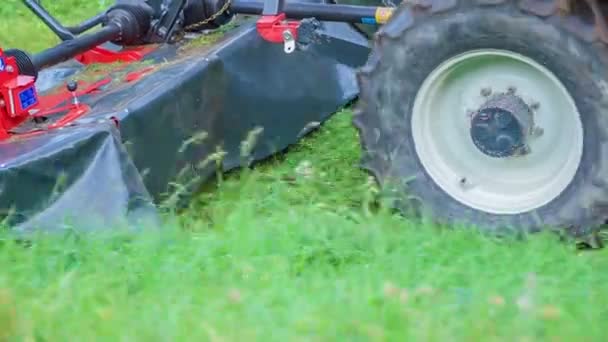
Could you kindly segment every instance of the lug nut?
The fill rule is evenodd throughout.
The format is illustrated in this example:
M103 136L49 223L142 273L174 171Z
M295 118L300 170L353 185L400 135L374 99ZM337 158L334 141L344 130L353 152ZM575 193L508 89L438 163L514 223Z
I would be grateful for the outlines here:
M490 96L492 92L491 88L487 87L482 89L481 88L480 94L485 97Z
M459 181L459 186L463 189L461 190L467 191L475 187L475 183L465 177L462 177Z
M534 110L538 110L540 106L540 103L538 102L533 102L530 106L531 109Z

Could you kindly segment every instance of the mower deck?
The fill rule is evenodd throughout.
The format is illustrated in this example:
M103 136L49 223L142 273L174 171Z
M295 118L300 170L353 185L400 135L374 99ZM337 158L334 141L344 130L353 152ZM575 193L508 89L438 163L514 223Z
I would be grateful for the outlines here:
M324 23L324 39L305 50L286 55L281 44L271 44L259 38L254 21L239 20L238 25L223 36L199 36L179 45L156 48L141 62L86 67L73 61L42 71L37 81L41 101L60 107L73 99L65 84L72 79L78 80L77 101L91 108L86 114L61 129L45 130L48 125L57 124L65 113L61 112L43 122L26 122L13 130L17 135L0 143L0 206L13 209L6 214L6 223L16 231L55 230L62 227L86 230L113 228L121 224L133 225L141 219L155 221L157 217L157 205L177 190L170 184L175 183L186 186L184 197L214 175L216 164L208 159L219 150L223 151L222 166L224 171L242 166L241 145L252 131L259 133L250 156L254 161L264 159L298 141L317 122L322 122L358 95L354 70L366 61L369 51L367 39L348 24Z

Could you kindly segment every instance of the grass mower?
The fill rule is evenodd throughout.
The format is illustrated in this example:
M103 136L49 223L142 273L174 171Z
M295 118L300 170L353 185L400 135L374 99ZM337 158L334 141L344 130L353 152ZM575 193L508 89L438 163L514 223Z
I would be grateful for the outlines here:
M344 106L358 98L354 119L363 151L362 166L374 176L395 208L406 214L429 217L440 223L473 225L489 231L512 229L534 232L551 227L579 236L596 231L606 220L608 204L608 35L603 4L596 0L412 0L388 8L372 1L336 2L265 0L124 0L75 27L64 27L36 0L23 1L63 42L36 54L14 49L0 50L0 205L8 210L6 222L16 231L54 230L66 223L87 229L156 217L158 204L177 180L189 176L189 187L194 189L220 169L225 172L243 165L243 149L248 147L248 162L264 159L288 147ZM255 145L243 144L254 134ZM206 33L210 30L226 34L219 36Z

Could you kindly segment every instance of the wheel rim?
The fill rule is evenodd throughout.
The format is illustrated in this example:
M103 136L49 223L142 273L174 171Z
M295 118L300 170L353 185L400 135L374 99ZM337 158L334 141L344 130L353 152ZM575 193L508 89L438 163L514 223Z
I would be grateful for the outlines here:
M530 59L512 52L495 50L476 50L451 58L432 72L422 85L415 99L412 115L412 134L417 154L423 166L435 183L454 199L472 208L494 214L516 214L536 209L555 199L571 182L578 169L583 150L583 130L579 114L574 101L560 81L547 69ZM501 158L493 158L481 152L474 144L470 134L471 116L488 98L489 91L493 94L509 92L509 89L533 108L532 115L535 129L527 144L529 148L527 154Z

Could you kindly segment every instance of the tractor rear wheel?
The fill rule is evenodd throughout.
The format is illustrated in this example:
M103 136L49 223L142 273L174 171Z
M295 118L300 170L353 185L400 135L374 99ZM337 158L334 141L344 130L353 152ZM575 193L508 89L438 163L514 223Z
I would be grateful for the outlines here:
M403 212L430 216L440 223L472 225L485 230L514 229L532 232L548 227L566 230L575 235L586 235L605 221L608 201L608 51L603 43L597 41L593 23L585 23L574 16L562 16L550 13L547 3L534 13L536 0L517 1L431 0L426 7L408 2L399 8L388 23L376 33L374 49L367 64L361 69L358 79L360 90L359 104L353 119L363 146L363 167L371 172L383 187L392 190L395 206Z

